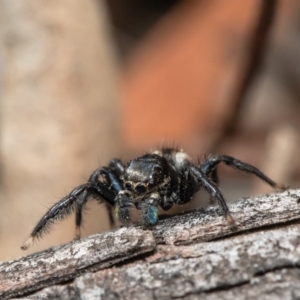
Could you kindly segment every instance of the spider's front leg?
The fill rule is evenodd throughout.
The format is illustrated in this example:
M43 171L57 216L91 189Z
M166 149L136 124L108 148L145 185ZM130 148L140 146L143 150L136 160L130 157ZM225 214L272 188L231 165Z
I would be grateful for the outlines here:
M118 192L122 189L122 184L119 176L122 171L123 165L121 161L117 159L115 159L110 162L109 167L102 167L94 171L89 178L88 182L95 186L99 186L100 190L104 183L99 181L99 177L103 177L106 187L114 192L114 196L116 196ZM82 211L85 204L87 202L90 195L85 190L78 200L76 206L76 222L75 239L79 239L81 235L80 231L82 220ZM105 203L109 218L109 221L111 228L114 224L114 219L112 209L114 203L112 195ZM94 194L95 198L100 200L100 203L102 203L102 198L100 193L98 196Z
M231 214L223 196L221 192L216 185L216 184L211 181L205 174L201 169L194 166L190 166L189 168L192 173L196 178L200 184L200 185L204 187L209 194L215 199L217 199L218 202L222 209L229 224L232 225L234 224L234 220Z
M92 195L98 198L104 199L107 202L113 205L113 200L115 196L115 192L99 182L96 184L92 182L88 182L77 187L71 191L68 195L63 198L53 206L47 212L38 223L33 230L29 238L22 245L21 249L26 250L33 244L35 240L39 238L48 231L50 227L55 221L62 220L76 209L79 201L82 197L86 197Z

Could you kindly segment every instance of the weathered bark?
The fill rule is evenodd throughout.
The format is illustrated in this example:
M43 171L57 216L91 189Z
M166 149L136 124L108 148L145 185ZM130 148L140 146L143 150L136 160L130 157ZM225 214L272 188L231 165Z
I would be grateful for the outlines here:
M265 233L259 232L225 240L188 246L159 246L157 250L157 258L152 258L150 262L129 265L116 269L107 269L94 274L87 274L74 280L74 287L82 298L91 299L92 293L102 295L105 300L117 295L124 299L167 299L182 298L199 299L199 293L203 293L201 299L222 299L221 295L225 295L225 299L242 299L247 298L242 295L246 293L259 295L266 288L263 282L268 280L267 272L271 272L271 277L276 284L276 274L281 272L283 276L279 281L286 277L285 288L290 288L290 294L296 290L299 294L300 288L295 283L300 277L298 266L300 262L300 240L299 233L300 225L293 228L270 231ZM291 273L285 274L288 268ZM287 278L292 277L291 283ZM230 298L232 294L236 296ZM261 295L260 299L265 299Z
M155 246L154 238L150 232L146 233L140 230L135 229L122 228L114 232L110 232L97 236L91 236L90 238L62 246L51 248L45 251L22 258L13 262L4 263L1 265L0 286L1 293L6 293L9 289L13 288L15 294L27 292L58 283L72 279L82 273L89 271L95 271L115 264L136 255L153 250Z
M298 282L300 278L299 268L300 262L300 190L290 190L285 192L250 198L243 198L229 206L237 224L232 229L228 226L218 207L212 207L162 220L151 230L145 231L137 227L126 227L54 248L13 261L0 264L0 295L4 298L26 295L27 299L38 297L57 299L62 298L67 299L198 299L200 294L203 299L254 299L258 296L262 299L296 299L300 294ZM30 294L44 287L43 290ZM63 285L54 285L58 283L66 283Z

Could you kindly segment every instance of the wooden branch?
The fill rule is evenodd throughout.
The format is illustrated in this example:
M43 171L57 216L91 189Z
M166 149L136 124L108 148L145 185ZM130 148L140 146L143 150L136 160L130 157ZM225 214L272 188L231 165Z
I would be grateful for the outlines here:
M67 281L76 277L85 272L93 272L100 269L109 267L124 260L155 249L155 242L152 233L134 228L124 228L118 230L92 236L85 239L49 249L45 251L27 256L11 262L5 262L0 265L0 296L6 296L19 295L58 283Z
M0 297L9 297L25 295L30 299L29 293L46 288L32 295L33 300L36 296L54 299L61 297L65 299L92 299L92 294L104 299L169 299L174 298L197 299L200 292L203 299L245 299L245 295L252 297L280 289L281 299L287 299L281 295L300 292L297 283L299 277L297 268L300 264L300 212L300 190L290 190L285 192L249 198L243 198L229 206L236 222L234 230L227 224L218 207L210 207L203 210L177 216L162 221L151 231L145 231L137 227L124 227L117 230L95 235L83 240L60 246L13 261L0 264ZM58 283L67 283L64 285L54 286ZM115 268L110 267L117 264Z
M109 269L93 274L87 274L74 280L74 288L89 300L92 293L101 292L103 299L108 299L114 295L118 295L122 299L181 299L187 296L191 299L199 299L199 293L203 293L200 299L223 299L220 295L227 295L226 289L233 288L232 293L237 295L246 292L259 295L262 290L269 290L262 284L270 278L270 284L276 284L276 274L282 274L286 279L292 274L284 274L288 271L297 271L296 265L300 265L300 243L299 234L300 225L293 228L270 231L265 233L259 232L249 235L244 235L234 239L186 246L158 246L158 253L156 258L150 262L141 262L120 268L115 270ZM299 284L295 284L295 279L300 278L298 273L292 282L285 282L284 290L293 287L300 291ZM227 299L241 299L227 296ZM212 291L217 293L212 295Z
M157 243L176 244L174 245L190 244L196 241L204 242L249 230L282 223L298 219L300 219L299 208L300 190L290 190L280 193L274 193L262 196L243 198L230 205L230 210L235 221L235 226L233 227L226 222L221 211L218 207L209 207L196 212L192 212L188 214L176 216L172 218L159 223L155 228L154 233Z

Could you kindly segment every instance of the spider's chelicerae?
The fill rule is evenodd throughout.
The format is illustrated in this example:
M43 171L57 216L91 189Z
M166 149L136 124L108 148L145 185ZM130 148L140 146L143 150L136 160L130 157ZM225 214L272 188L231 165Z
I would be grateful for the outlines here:
M210 194L212 198L217 200L229 224L234 222L223 196L217 186L218 182L217 167L221 162L241 171L254 174L274 188L281 189L287 189L284 185L276 183L253 166L226 155L211 155L201 164L194 164L188 154L176 148L164 148L129 161L125 166L119 159L112 159L109 164L94 171L87 182L75 188L66 196L49 209L33 230L29 239L25 241L21 248L25 250L38 238L43 235L54 221L62 219L75 210L76 217L76 229L75 238L79 238L83 207L91 196L98 201L107 205L111 222L113 222L113 216L110 208L114 208L115 215L123 224L131 223L131 208L140 209L141 220L146 228L157 223L158 219L158 205L164 210L168 210L174 205L181 205L189 202L197 191L202 187Z

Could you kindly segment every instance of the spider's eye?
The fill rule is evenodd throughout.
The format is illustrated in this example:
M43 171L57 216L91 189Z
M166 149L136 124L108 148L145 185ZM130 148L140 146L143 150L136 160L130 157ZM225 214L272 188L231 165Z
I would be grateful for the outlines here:
M135 188L136 192L141 193L145 193L147 190L146 186L142 184L138 184Z
M126 182L125 184L125 188L130 191L133 191L133 187L131 183L130 182Z

